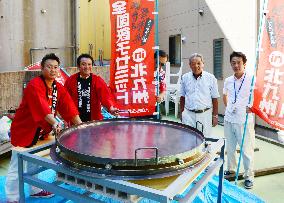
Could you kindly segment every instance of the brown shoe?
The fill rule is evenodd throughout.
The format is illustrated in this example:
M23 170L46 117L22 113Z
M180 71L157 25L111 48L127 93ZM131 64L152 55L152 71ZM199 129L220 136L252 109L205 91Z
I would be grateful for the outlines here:
M224 175L227 176L234 175L235 173L235 171L230 171L226 170L225 172L224 170Z

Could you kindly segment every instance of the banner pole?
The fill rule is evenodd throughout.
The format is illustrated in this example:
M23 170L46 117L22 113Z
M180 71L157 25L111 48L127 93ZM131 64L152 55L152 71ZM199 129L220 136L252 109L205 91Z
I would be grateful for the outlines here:
M155 0L155 47L159 47L159 43L158 28L158 9L159 3L158 5L158 0ZM155 71L157 72L156 77L155 79L157 84L156 87L156 96L159 96L159 65L159 48L154 50L157 58L156 59L156 67L157 67ZM157 102L156 101L157 107L156 109L157 113L157 119L160 119L160 104Z
M261 42L263 27L263 23L265 16L263 12L266 4L266 0L265 0L263 6L263 8L261 12L261 18L258 33L258 39L257 44L256 57L254 70L254 74L252 78L250 89L249 101L248 104L251 104L253 92L255 80L255 77L258 65L259 57L259 51L261 47ZM243 130L242 140L240 148L240 152L237 169L235 179L235 185L237 185L238 177L240 168L240 164L242 157L244 141L245 139L247 126L248 124L248 113L246 113L246 118L244 126L244 132Z

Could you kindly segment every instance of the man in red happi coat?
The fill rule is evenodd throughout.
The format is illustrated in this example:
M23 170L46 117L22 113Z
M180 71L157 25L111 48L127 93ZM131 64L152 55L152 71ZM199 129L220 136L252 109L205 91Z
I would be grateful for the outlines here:
M92 57L88 54L83 54L78 57L77 61L77 65L80 71L80 72L73 75L69 77L65 83L65 87L69 93L78 109L80 116L81 120L84 122L92 120L102 120L103 118L101 111L102 106L106 107L111 114L118 115L118 109L116 108L110 91L106 84L102 78L96 75L91 73L92 68L94 61Z
M75 124L80 124L81 122L78 111L66 89L59 83L54 80L58 76L59 64L60 62L58 57L54 54L48 54L42 59L41 64L42 75L31 80L28 84L24 91L22 101L16 112L15 117L11 125L11 142L14 147L31 147L36 144L40 136L47 134L53 130L58 132L62 129L55 118L57 111L65 121ZM12 155L10 165L8 171L5 190L6 190L7 202L16 202L19 200L18 181L18 173L17 148L12 148ZM33 187L31 191L31 197L51 197L53 194L38 188ZM30 169L36 166L28 166L29 171Z

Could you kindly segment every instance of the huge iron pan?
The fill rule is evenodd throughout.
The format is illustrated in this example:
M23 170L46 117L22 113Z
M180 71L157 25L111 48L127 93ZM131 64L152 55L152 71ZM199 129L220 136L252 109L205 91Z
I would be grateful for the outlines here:
M181 173L198 164L200 164L206 155L206 150L204 146L204 138L202 133L194 128L178 123L169 121L159 120L121 119L112 119L114 120L94 121L85 123L66 129L56 136L56 143L51 149L51 156L53 160L81 173L97 177L120 179L134 179L157 178L175 175Z

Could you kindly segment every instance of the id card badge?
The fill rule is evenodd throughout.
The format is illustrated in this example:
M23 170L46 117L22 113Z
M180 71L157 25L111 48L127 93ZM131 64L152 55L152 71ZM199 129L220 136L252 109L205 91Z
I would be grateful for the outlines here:
M236 107L232 102L229 106L228 110L230 111L228 112L235 114L237 112L237 108Z
M233 105L232 113L235 114L237 112L237 108L234 106Z

